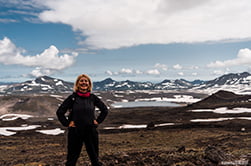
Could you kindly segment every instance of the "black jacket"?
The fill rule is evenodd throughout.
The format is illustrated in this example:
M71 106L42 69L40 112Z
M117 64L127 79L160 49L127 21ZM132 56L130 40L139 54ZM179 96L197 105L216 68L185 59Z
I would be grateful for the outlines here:
M82 97L78 95L75 93L73 93L64 100L64 101L59 107L56 113L59 120L62 124L64 126L69 126L70 121L74 121L74 122L77 127L94 126L94 120L96 120L99 124L103 122L103 121L106 117L108 113L108 110L106 106L96 95L92 94L91 93L89 97ZM95 116L95 107L99 108L100 113L96 118ZM68 110L70 112L68 117L67 118L66 114Z

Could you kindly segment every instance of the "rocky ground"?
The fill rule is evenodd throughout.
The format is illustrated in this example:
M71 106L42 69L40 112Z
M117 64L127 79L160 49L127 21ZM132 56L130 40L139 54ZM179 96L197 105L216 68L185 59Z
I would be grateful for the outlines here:
M130 165L154 166L183 165L193 165L198 166L209 165L219 165L225 162L235 162L243 161L243 165L247 165L250 156L250 139L251 133L247 132L243 133L210 128L197 128L195 129L179 129L157 130L144 130L122 133L111 133L107 134L103 133L100 134L100 158L104 165L110 165L108 166L119 165L127 166ZM1 165L22 166L47 166L64 165L66 152L65 135L53 136L47 136L39 134L33 134L25 131L24 133L9 137L1 137L1 154L0 163ZM91 165L84 150L77 165Z
M189 166L205 166L228 165L251 165L251 120L236 119L214 122L191 122L192 119L218 118L237 117L250 117L250 113L217 114L212 112L191 112L190 109L196 108L196 104L185 107L178 107L174 108L162 107L128 108L112 108L105 122L99 126L100 140L100 158L105 166ZM66 138L67 132L55 136L42 134L34 131L36 130L18 131L16 135L10 136L0 136L0 165L7 166L59 166L64 165L66 153ZM0 127L19 126L24 124L35 125L41 125L41 128L48 129L60 128L65 130L56 119L48 121L47 116L36 116L27 120L19 119L12 121L4 121L0 120ZM104 127L116 127L124 124L131 124L135 125L148 124L149 128L135 129L121 129L105 130ZM77 166L91 165L84 149L78 162ZM14 99L22 106L30 106L26 104L34 99L23 96L22 100ZM158 127L154 127L155 124L163 124L166 123L173 123L174 125ZM51 116L55 115L51 107L57 107L47 104L46 109L51 110ZM208 104L213 105L215 102L206 98L204 104ZM0 101L8 106L10 99L6 99ZM222 96L218 94L217 96L226 99L228 96ZM235 99L235 106L241 106ZM199 108L203 108L203 103L200 102ZM250 105L246 101L245 106ZM141 97L139 92L137 98ZM238 100L241 97L237 96ZM231 100L236 97L235 95ZM105 95L111 95L110 93Z
M235 120L210 123L190 123L189 119L204 117L214 117L219 116L213 113L193 113L177 109L160 107L158 108L112 109L106 121L99 127L100 137L100 158L104 165L111 166L115 165L124 166L134 165L143 166L182 166L231 165L251 165L251 149L251 122L247 120ZM0 165L7 166L49 166L64 165L66 153L66 133L54 136L37 133L32 130L22 131L12 136L0 136ZM44 118L33 118L26 120L18 119L14 121L10 121L6 122L0 121L1 126L19 126L22 124L39 124L47 128L52 128L61 127L57 120L48 121ZM103 128L109 126L114 126L122 124L145 124L150 122L155 123L162 123L166 122L177 123L177 125L142 129L130 129L104 130ZM87 165L91 165L84 149L78 162L78 166ZM243 114L237 116L244 116Z

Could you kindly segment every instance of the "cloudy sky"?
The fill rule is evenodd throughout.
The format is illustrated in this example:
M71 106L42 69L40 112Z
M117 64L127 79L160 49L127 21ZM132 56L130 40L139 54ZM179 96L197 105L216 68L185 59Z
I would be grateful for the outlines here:
M251 3L247 0L141 0L134 1L128 0L11 0L0 0L0 82L15 81L25 81L42 75L46 75L70 81L74 81L77 75L85 73L91 76L94 81L99 81L109 77L118 80L148 81L157 82L167 79L178 79L183 78L191 81L196 79L209 80L228 73L251 72Z

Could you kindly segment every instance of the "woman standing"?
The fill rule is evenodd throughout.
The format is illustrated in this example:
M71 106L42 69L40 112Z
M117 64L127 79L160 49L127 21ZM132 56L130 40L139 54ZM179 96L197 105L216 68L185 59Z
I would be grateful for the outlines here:
M83 144L84 143L87 152L93 166L99 166L101 165L98 159L99 153L99 141L97 129L98 125L103 122L106 117L108 113L108 110L105 104L95 95L91 93L92 87L92 82L88 75L83 74L78 76L74 85L74 92L69 96L64 101L59 107L57 111L57 116L62 125L68 127L68 144L67 149L68 149L66 166L75 166L78 159L80 155ZM95 106L100 110L100 113L96 118L95 113ZM70 116L66 117L66 112L69 111L69 115Z

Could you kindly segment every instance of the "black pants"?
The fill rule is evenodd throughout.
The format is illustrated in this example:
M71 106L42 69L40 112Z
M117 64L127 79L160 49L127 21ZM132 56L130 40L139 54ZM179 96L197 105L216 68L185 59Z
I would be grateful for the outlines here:
M84 128L70 127L68 133L68 147L67 145L68 150L66 166L75 166L78 159L80 155L82 148L84 142L85 146L88 155L91 161L92 165L93 166L99 166L98 155L99 148L98 146L99 142L98 133L96 129L96 127L88 127Z

